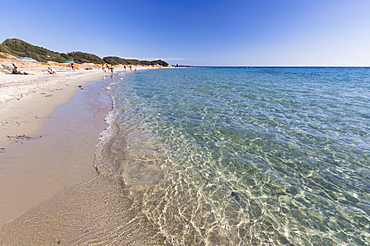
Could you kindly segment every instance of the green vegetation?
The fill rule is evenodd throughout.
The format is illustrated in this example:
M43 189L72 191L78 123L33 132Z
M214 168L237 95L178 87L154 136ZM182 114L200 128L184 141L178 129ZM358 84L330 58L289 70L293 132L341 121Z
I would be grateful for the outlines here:
M111 57L105 57L103 58L104 62L112 65L124 64L125 65L127 64L125 59L124 59L117 57L109 56Z
M140 65L144 66L153 65L157 65L165 67L169 66L170 65L166 62L161 60L149 61L142 60L142 61L134 59L127 59L116 57L111 56L109 57L105 57L103 58L104 62L109 64L116 65L120 64L127 65Z
M0 45L0 52L2 52L10 54L10 53L1 43Z
M35 46L24 41L19 39L6 39L0 46L0 52L11 54L18 57L29 57L34 59L40 62L44 62L51 61L62 63L66 61L73 61L78 64L87 63L101 64L106 63L114 65L122 64L125 65L158 65L166 67L170 65L166 62L161 60L149 61L142 61L134 59L126 59L112 56L108 57L101 58L93 54L81 52L62 53L51 51L42 47Z
M51 61L52 60L60 55L59 53L51 51L41 47L35 46L21 40L17 39L6 39L2 44L1 46L6 50L9 52L5 52L20 57L29 57L41 62Z
M80 52L74 52L66 54L71 57L73 58L71 60L77 63L91 63L100 64L104 63L103 59L93 54L91 54Z
M52 59L52 61L56 62L63 63L71 59L66 58L62 56L59 56Z

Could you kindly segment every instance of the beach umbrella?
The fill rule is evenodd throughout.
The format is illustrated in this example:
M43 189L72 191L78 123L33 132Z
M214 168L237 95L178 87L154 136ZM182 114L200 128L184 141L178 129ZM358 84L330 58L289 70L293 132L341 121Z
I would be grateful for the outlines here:
M66 61L63 63L67 63L74 64L74 62L72 61Z

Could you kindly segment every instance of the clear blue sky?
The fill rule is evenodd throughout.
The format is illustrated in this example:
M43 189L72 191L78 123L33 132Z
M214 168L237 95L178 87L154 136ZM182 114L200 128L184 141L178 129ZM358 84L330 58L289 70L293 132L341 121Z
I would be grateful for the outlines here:
M192 1L178 0L113 0L109 1L33 0L9 1L1 2L0 25L0 38L1 42L7 38L18 38L35 45L59 52L81 51L95 54L101 57L114 55L125 58L150 59L162 59L171 64L214 65L335 65L370 66L370 0L196 0Z

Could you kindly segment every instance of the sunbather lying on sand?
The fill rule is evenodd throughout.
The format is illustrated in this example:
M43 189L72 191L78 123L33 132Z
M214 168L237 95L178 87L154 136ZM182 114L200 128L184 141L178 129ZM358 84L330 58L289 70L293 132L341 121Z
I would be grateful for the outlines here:
M49 67L48 66L47 72L48 70L49 74L56 74L55 70L53 68Z
M29 74L25 72L21 72L17 70L17 67L14 67L12 71L12 74L19 74L23 75L27 75Z

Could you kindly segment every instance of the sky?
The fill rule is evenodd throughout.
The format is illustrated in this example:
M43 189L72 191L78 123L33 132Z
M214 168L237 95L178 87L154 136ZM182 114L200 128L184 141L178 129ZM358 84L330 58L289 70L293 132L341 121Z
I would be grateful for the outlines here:
M0 0L0 43L8 38L18 38L35 45L59 52L81 51L98 55L99 57L114 56L144 60L162 59L170 64L228 66L370 66L370 0L196 0L192 1L178 0L120 0L102 1L92 0L86 1L72 0L24 0L10 1Z

